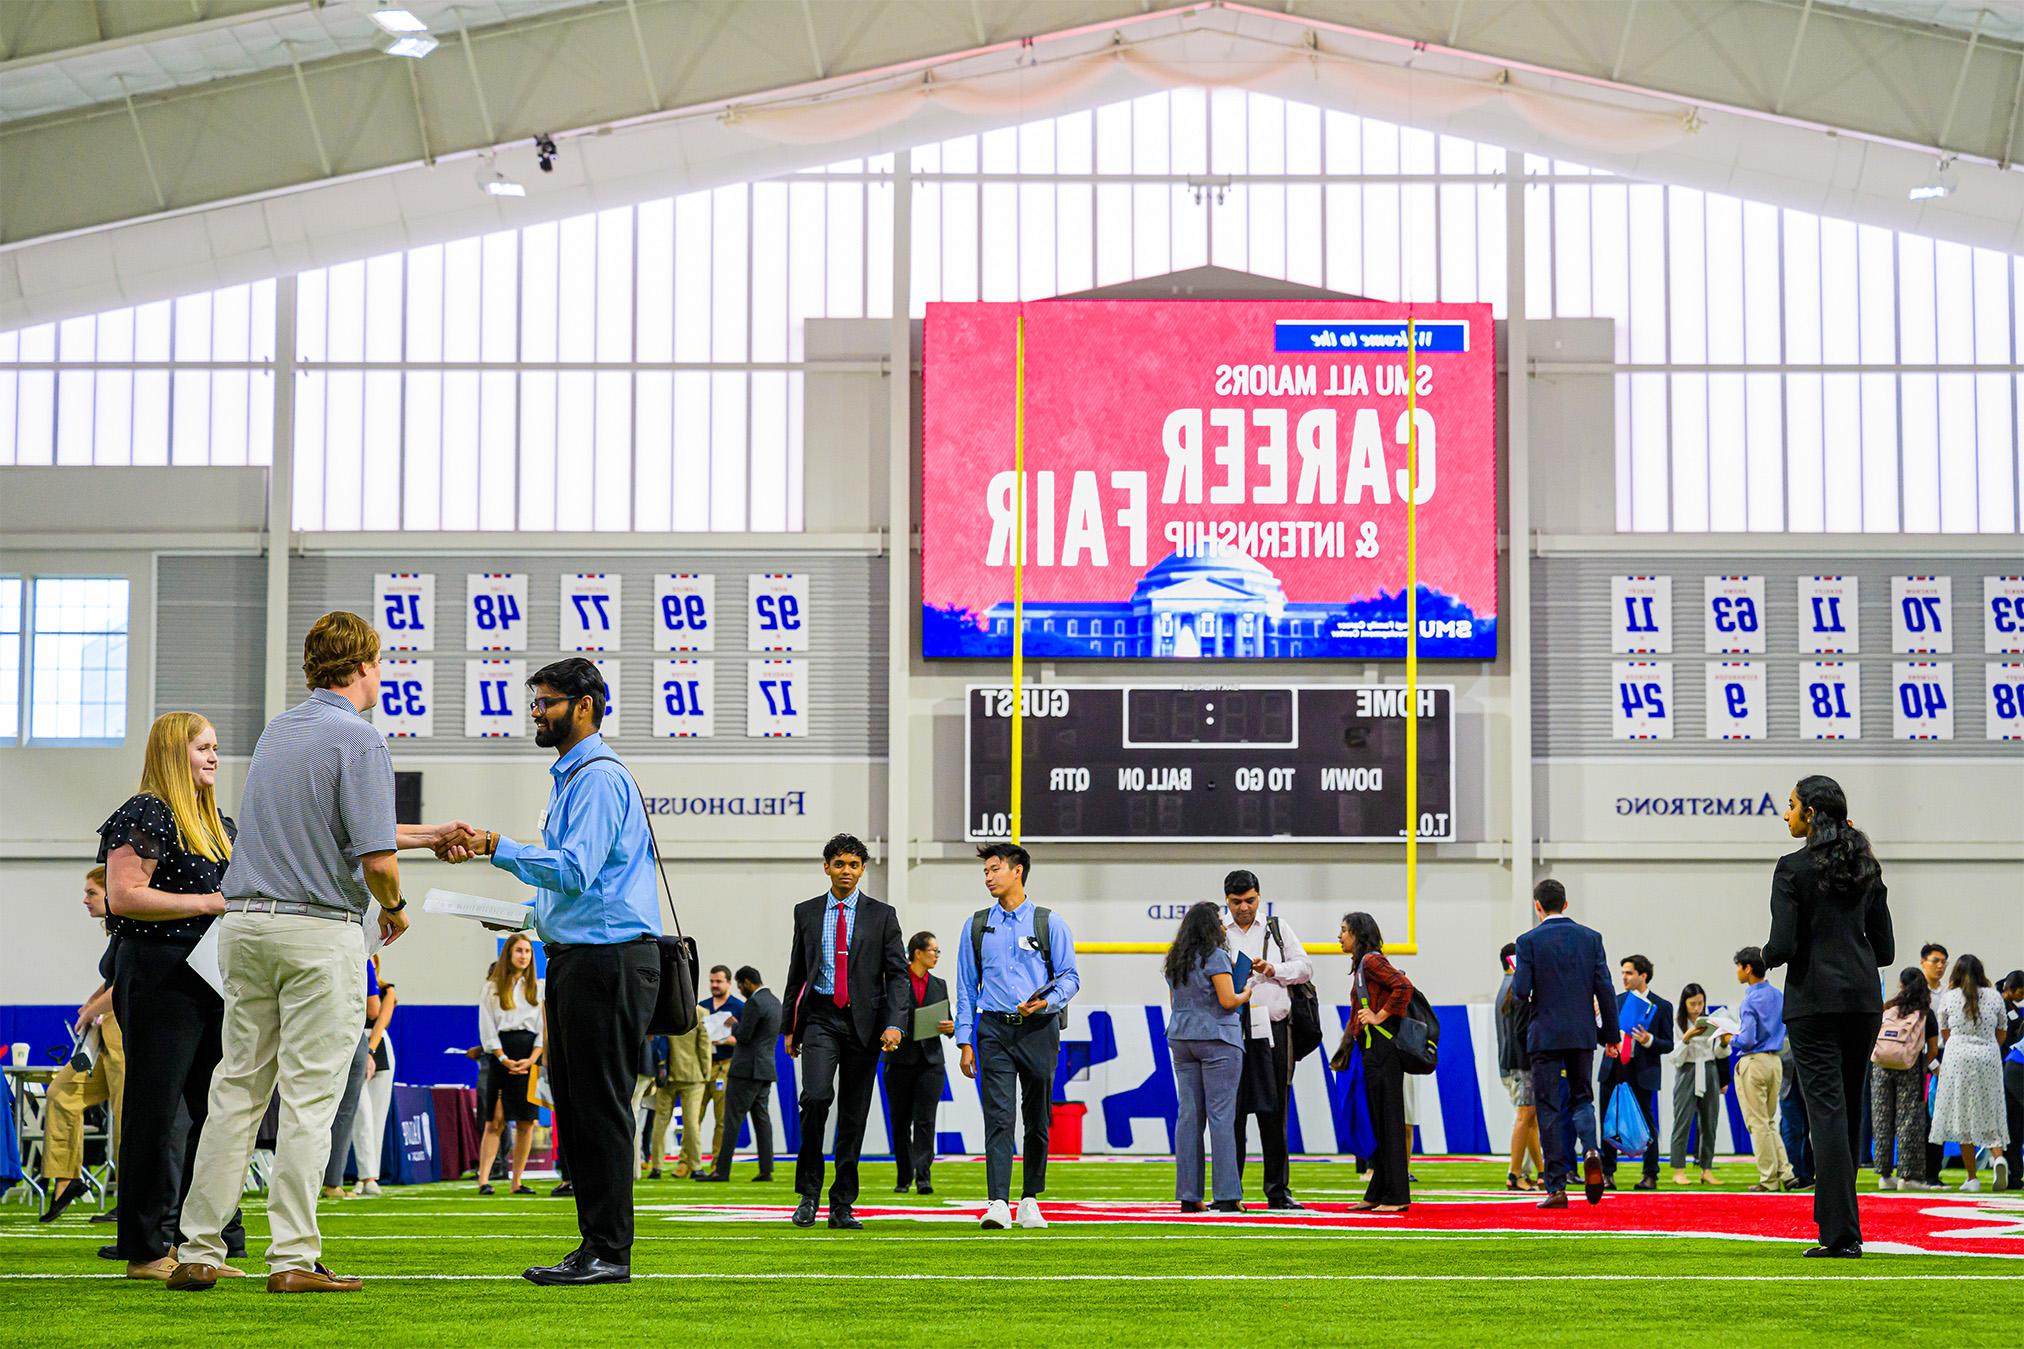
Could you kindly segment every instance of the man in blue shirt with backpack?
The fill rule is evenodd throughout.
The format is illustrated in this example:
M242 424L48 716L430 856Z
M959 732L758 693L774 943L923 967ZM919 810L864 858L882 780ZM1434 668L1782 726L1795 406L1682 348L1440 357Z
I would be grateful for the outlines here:
M1014 1222L1009 1203L1015 1092L1022 1096L1024 1127L1022 1189L1016 1220L1024 1228L1046 1228L1036 1199L1044 1191L1051 1122L1052 1093L1064 1010L1081 987L1072 934L1060 916L1028 902L1025 887L1032 863L1026 850L1011 843L979 846L986 888L997 903L974 914L959 946L957 1032L963 1075L979 1080L985 1121L988 1205L981 1227L1003 1231Z

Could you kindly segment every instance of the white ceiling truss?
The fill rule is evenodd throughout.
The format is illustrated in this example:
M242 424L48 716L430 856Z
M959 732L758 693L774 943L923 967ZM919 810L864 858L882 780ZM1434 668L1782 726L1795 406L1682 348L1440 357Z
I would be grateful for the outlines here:
M628 182L659 195L734 172L665 137L667 128L730 123L758 108L848 97L865 90L1049 63L1105 47L1196 37L1180 66L1227 41L1307 48L1320 57L1589 93L1606 105L1758 127L1763 144L1806 130L1824 161L1866 146L1927 155L1921 174L1947 154L1999 181L2024 147L2024 5L2015 0L1859 0L1858 6L1814 0L1216 0L1181 8L1134 0L420 0L404 6L429 23L442 45L422 62L383 56L364 0L14 0L0 7L0 319L72 307L60 299L21 305L24 293L70 289L25 255L137 221L191 219L216 237L236 207L308 192L306 202L347 184L454 178L432 210L471 192L471 160L486 155L537 189L590 182L588 165L633 138ZM2012 182L1983 192L1981 243L2016 229ZM535 175L531 139L544 132L562 142L564 163L553 177ZM1703 158L1747 159L1732 137L1701 137ZM618 203L611 172L574 210ZM637 165L657 127L658 182ZM1319 87L1312 101L1341 102L1355 91ZM401 206L410 237L418 207ZM1343 68L1315 66L1324 85Z

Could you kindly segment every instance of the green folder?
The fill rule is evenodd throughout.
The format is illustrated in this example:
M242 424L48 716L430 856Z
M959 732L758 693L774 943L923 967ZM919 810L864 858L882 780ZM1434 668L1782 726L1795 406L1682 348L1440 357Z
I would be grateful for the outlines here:
M913 1015L911 1039L918 1041L935 1039L940 1033L940 1026L943 1021L950 1019L950 1003L945 999L936 1003L917 1009Z

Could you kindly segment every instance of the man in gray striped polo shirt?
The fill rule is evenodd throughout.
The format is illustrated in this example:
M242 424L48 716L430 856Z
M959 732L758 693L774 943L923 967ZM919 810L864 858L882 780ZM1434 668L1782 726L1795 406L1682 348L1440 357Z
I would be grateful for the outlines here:
M316 1192L331 1147L331 1126L358 1039L365 1004L362 920L375 903L382 938L391 943L408 928L395 850L433 846L469 826L397 826L393 770L384 739L363 715L379 701L378 636L359 616L339 610L317 620L305 638L303 666L311 697L272 720L256 745L243 794L220 931L220 964L226 987L222 1055L210 1088L210 1113L181 1218L186 1238L168 1288L178 1291L210 1289L225 1267L221 1229L237 1207L258 1126L278 1085L282 1109L270 1191L269 1292L357 1292L360 1280L335 1277L321 1264Z

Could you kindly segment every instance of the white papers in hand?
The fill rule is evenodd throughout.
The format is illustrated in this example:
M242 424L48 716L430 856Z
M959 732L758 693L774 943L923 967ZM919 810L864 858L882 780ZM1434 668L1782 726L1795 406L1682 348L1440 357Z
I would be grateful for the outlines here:
M187 961L191 969L207 982L222 997L225 992L220 963L220 924L213 922L187 956Z
M512 930L522 930L532 925L532 908L523 903L471 895L437 888L430 890L424 897L423 912L458 917Z
M704 1018L710 1040L714 1043L721 1043L732 1035L732 1014L727 1010L708 1013Z

